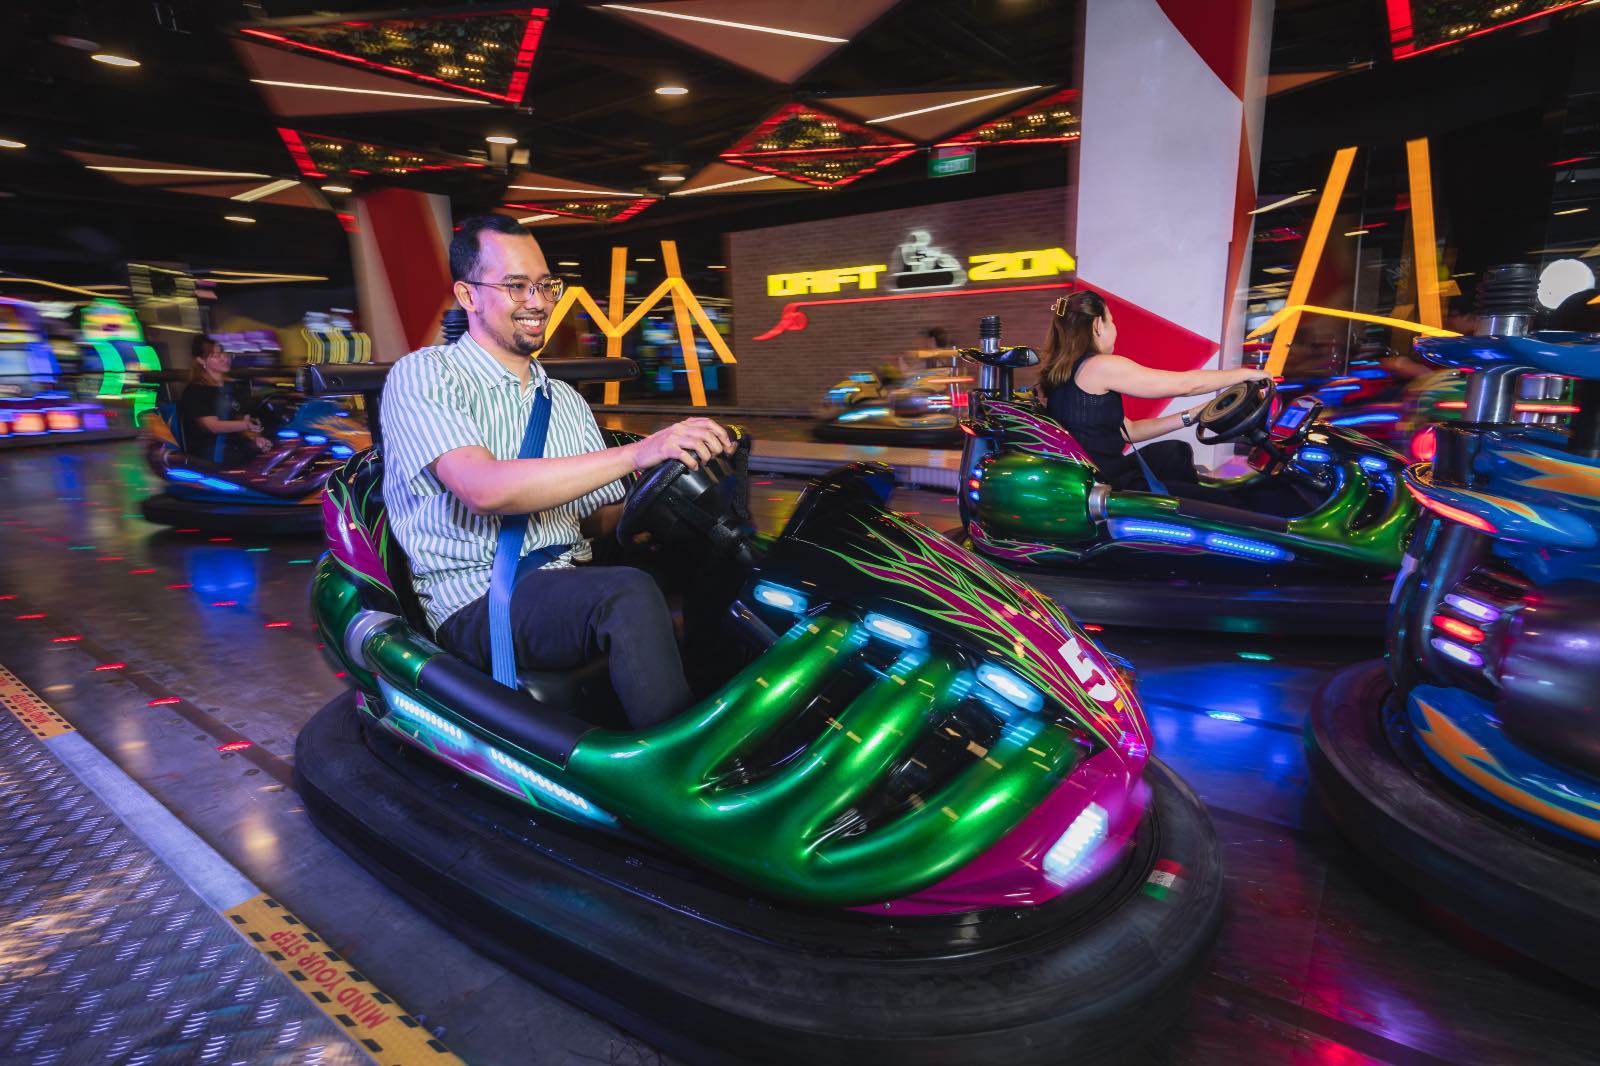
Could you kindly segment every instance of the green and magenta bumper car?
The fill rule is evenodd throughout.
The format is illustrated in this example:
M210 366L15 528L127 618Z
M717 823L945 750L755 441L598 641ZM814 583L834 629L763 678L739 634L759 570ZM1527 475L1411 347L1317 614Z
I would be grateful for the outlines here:
M1247 632L1380 634L1389 580L1398 568L1418 509L1398 478L1405 461L1398 453L1360 433L1324 422L1320 400L1304 396L1279 409L1271 383L1243 383L1220 392L1199 416L1201 443L1241 441L1250 445L1249 472L1231 479L1204 479L1204 483L1239 496L1240 506L1112 487L1102 481L1093 460L1067 430L1010 388L1011 372L1038 363L1036 351L990 345L994 350L965 349L962 353L985 368L983 384L972 392L961 469L961 535L976 552L1016 571L1083 621L1105 624L1178 627Z
M1590 984L1600 979L1600 730L1600 334L1541 333L1420 340L1416 350L1432 363L1472 372L1465 417L1437 427L1437 458L1407 468L1404 482L1426 509L1395 587L1388 628L1388 659L1345 670L1320 695L1307 727L1310 760L1317 792L1355 843L1422 896L1513 947ZM1527 373L1569 377L1576 413L1569 427L1517 424L1517 379Z
M1198 798L1150 754L1150 733L1126 671L1046 598L957 545L884 506L894 481L885 467L849 466L811 485L779 537L756 539L741 516L746 485L737 462L659 466L631 487L620 529L627 543L648 532L656 565L683 575L686 661L701 698L670 723L630 730L617 709L603 657L562 672L521 672L519 689L503 687L435 643L412 595L404 556L390 535L381 501L381 448L354 457L329 481L325 503L329 548L315 575L311 605L322 640L352 687L309 721L297 741L297 783L315 823L395 889L505 965L694 1062L1060 1062L1123 1054L1183 1002L1183 985L1205 961L1221 915L1217 841Z

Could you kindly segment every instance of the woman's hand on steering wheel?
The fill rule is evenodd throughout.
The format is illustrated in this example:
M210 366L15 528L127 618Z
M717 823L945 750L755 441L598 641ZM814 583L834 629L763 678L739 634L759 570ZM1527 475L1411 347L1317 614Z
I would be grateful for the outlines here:
M690 470L698 469L700 464L718 455L731 454L735 447L726 429L710 418L695 417L674 424L656 432L631 445L634 470L645 470L669 460L681 461Z

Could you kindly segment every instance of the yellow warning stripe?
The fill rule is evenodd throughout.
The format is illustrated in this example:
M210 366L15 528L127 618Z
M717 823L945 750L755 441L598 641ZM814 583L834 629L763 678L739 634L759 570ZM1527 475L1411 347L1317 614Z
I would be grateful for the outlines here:
M414 1066L420 1064L462 1064L460 1060L391 998L384 994L275 899L263 893L223 913L251 943L381 1066Z
M39 739L44 740L75 731L74 727L7 669L0 666L0 703Z

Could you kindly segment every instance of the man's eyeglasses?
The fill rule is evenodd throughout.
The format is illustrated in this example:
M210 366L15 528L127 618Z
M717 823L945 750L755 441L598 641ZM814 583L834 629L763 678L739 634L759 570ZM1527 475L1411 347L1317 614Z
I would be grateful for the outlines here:
M565 286L564 280L558 277L547 277L535 282L520 280L505 282L486 282L465 280L466 284L479 286L500 288L514 303L524 303L529 295L530 290L537 290L541 297L551 304L558 302L564 292Z

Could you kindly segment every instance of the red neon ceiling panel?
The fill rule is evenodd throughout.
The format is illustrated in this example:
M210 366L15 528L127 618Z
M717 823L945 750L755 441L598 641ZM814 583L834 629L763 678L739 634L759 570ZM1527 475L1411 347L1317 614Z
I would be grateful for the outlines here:
M1389 25L1392 54L1395 59L1407 58L1584 4L1589 0L1434 0L1425 3L1413 0L1386 0L1385 5Z
M243 36L438 87L445 87L515 105L521 103L535 55L550 12L547 8L536 7L409 18L342 18L303 23L279 22L240 29Z
M1079 90L1069 89L1032 102L941 143L941 145L983 145L1064 142L1076 140L1080 135L1077 101Z
M547 214L591 222L620 222L635 216L657 201L656 196L627 200L576 200L521 202L506 204L507 208L527 211L530 215Z
M364 177L372 175L399 176L429 172L486 170L486 164L472 160L283 128L279 128L280 135L303 176L316 179L335 177Z
M912 143L851 122L805 104L791 103L772 115L720 156L726 162L761 172L780 175L818 187L829 188L841 186L909 155L917 147Z

